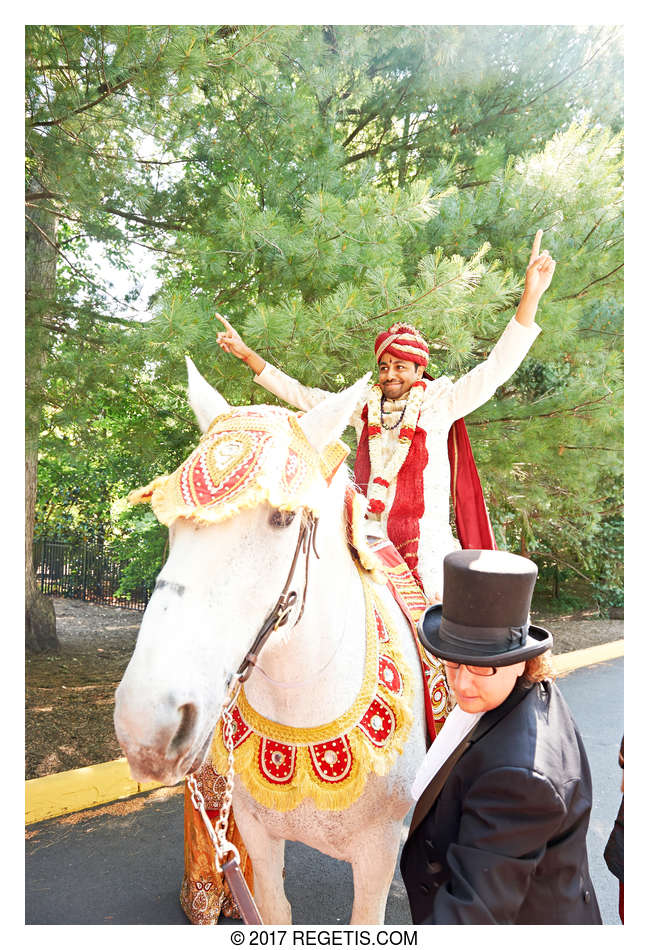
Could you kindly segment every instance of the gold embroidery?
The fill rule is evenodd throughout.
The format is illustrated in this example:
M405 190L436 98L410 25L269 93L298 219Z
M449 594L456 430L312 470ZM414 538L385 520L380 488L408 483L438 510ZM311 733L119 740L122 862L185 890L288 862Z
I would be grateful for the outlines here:
M190 518L201 523L214 524L229 519L241 511L267 502L275 508L291 511L307 508L316 514L322 479L329 483L348 454L348 447L338 440L325 447L320 455L311 446L299 424L296 414L278 407L260 406L256 407L239 407L216 417L192 453L173 474L154 479L149 485L131 492L128 497L129 503L150 502L158 520L169 526L178 517Z
M335 720L317 727L305 728L286 726L265 718L250 706L243 689L236 705L236 712L249 732L234 751L235 770L251 796L259 803L278 811L290 810L309 797L321 810L339 810L347 807L359 798L370 774L385 775L391 769L396 755L402 751L412 726L413 674L403 658L399 633L383 603L365 573L357 566L363 587L366 609L366 654L363 681L356 700L346 712ZM262 765L264 747L274 743L291 747L291 772L272 780ZM215 731L211 753L213 766L216 771L227 770L227 756L220 726ZM326 778L326 766L334 761L334 748L348 756L344 769L334 782ZM389 687L393 666L402 679L402 689L396 692ZM379 721L388 729L384 739L372 741L371 730L379 728ZM377 615L387 632L387 640L378 640ZM387 663L391 670L384 679L379 675ZM329 752L322 753L322 744L328 744ZM379 655L385 659L380 664Z

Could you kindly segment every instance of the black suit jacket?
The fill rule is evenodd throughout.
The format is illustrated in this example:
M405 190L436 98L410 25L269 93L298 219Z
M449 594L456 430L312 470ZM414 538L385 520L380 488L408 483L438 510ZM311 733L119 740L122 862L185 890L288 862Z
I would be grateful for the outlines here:
M501 706L483 715L473 733L469 746L457 762L431 808L411 834L402 851L401 870L415 924L600 924L601 918L588 868L586 836L592 800L590 771L583 744L569 710L557 687L546 682L530 687L517 686Z

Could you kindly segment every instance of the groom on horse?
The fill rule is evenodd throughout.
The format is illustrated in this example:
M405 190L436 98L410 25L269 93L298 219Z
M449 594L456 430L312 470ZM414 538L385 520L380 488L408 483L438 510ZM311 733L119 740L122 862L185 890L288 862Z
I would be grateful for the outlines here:
M439 602L442 592L442 564L446 554L458 548L495 549L494 538L463 417L485 403L519 366L541 329L534 321L540 299L551 283L555 262L547 251L540 251L542 231L536 233L525 277L525 288L516 312L486 360L455 382L445 375L434 379L426 373L430 347L414 326L398 322L376 336L374 346L379 378L350 420L356 431L358 443L354 475L358 487L367 497L368 534L384 534L393 543L429 599ZM254 373L256 382L291 405L307 411L330 394L323 390L305 386L270 364L249 347L224 317L217 315L226 328L216 336L221 349L243 360ZM449 492L453 502L458 543L449 527Z

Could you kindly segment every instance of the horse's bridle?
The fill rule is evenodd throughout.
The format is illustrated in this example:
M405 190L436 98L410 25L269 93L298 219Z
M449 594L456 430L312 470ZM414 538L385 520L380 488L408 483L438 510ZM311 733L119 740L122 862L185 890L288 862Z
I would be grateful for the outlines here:
M296 546L288 575L283 588L274 606L263 623L239 668L234 675L240 684L245 682L256 664L261 650L272 633L287 622L291 611L299 597L294 589L290 589L301 552L305 554L305 578L300 611L295 624L299 623L304 611L307 592L310 554L312 547L316 557L319 557L315 544L315 538L318 520L308 508L303 514ZM231 675L228 684L233 679Z

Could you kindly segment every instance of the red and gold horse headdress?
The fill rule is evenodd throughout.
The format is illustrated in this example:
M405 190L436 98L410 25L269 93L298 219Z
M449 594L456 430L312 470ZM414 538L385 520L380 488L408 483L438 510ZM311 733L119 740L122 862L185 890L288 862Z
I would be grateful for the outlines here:
M266 502L276 508L289 511L306 508L317 513L319 491L322 477L329 484L350 450L337 439L319 453L311 446L299 424L298 414L279 407L262 405L249 407L235 407L215 418L195 449L173 474L158 477L146 486L130 493L128 499L132 504L149 501L158 519L169 526L176 518L185 517L211 524L224 521L240 511Z

